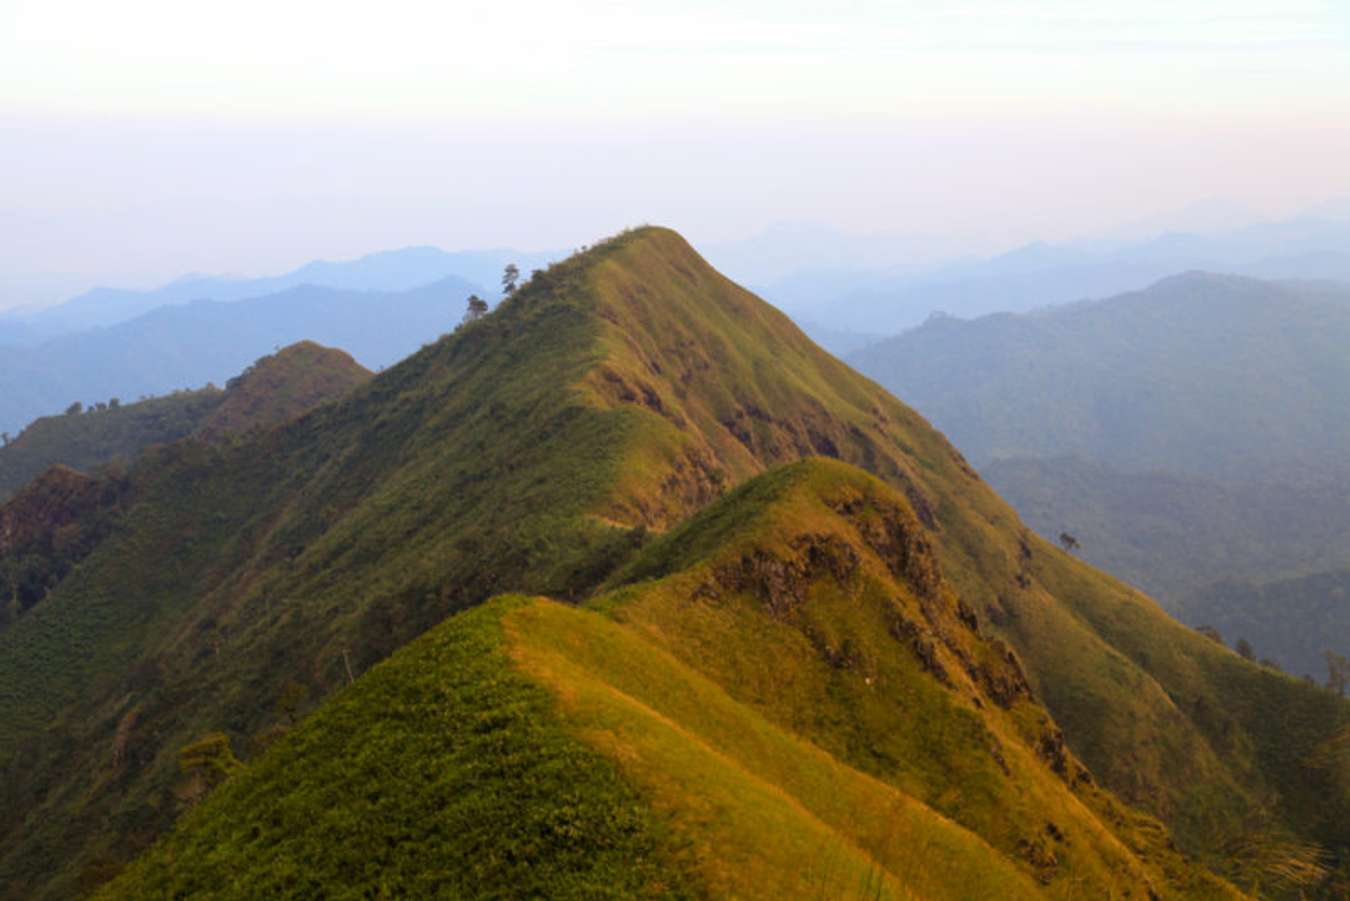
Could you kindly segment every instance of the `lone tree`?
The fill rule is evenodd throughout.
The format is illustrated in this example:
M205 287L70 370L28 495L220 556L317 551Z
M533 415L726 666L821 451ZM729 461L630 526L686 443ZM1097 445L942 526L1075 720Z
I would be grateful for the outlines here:
M1062 531L1058 537L1059 542L1065 551L1071 552L1081 548L1080 542L1071 534L1066 531Z
M488 303L473 293L467 300L467 309L463 319L464 324L476 321L484 316L488 311Z
M1255 656L1254 650L1251 644L1244 638L1239 638L1235 644L1234 649L1239 655L1248 660L1254 660Z
M519 268L514 263L510 263L504 269L501 281L503 294L508 295L512 294L516 289L520 274Z

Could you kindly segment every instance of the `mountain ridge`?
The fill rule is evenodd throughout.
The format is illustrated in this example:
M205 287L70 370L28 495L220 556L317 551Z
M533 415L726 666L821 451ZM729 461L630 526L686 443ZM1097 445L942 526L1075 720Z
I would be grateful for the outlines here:
M309 699L328 697L401 647L456 612L508 593L585 602L649 551L658 556L699 511L740 516L735 486L772 484L803 457L826 456L883 480L912 536L928 545L951 595L964 601L975 622L1012 648L1056 730L1033 733L1050 761L1072 777L1077 758L1102 788L1166 821L1181 847L1221 870L1229 863L1221 848L1270 797L1269 824L1340 851L1350 794L1302 758L1350 716L1343 702L1256 666L1167 618L1151 601L1034 537L924 418L813 345L787 318L713 270L673 231L645 227L537 273L495 312L424 348L330 406L229 447L177 444L149 454L130 471L140 498L116 531L55 589L53 599L0 637L0 749L9 795L0 824L0 874L39 895L103 877L158 836L178 811L172 750L219 729L252 751L278 722L271 703L294 680ZM959 656L929 631L920 605L915 628L856 625L853 643L882 646L917 692L955 704L925 657L941 663L954 687L966 684ZM781 531L722 588L741 599L759 578L790 586L801 566L833 578L828 543L791 548L799 531ZM1053 835L1026 836L1029 847L974 814L993 807L971 803L966 820L1036 874L1106 872L1086 861L1056 870ZM636 603L611 608L650 618L690 610L690 596L656 591L643 604L643 581L611 587ZM829 684L820 650L754 606L734 609L793 645L815 675L802 685ZM584 615L575 628L653 654L651 647ZM555 660L589 693L607 664ZM980 766L996 798L1022 783L987 759ZM963 648L961 616L936 605L932 617ZM700 633L666 631L689 668ZM967 650L977 673L982 660L1018 695L1006 665ZM820 736L848 748L849 729L819 724ZM592 713L617 727L633 718L604 704ZM1119 828L1146 838L1146 821L1122 813ZM133 840L115 846L95 825L105 821ZM785 699L763 707L780 718L799 710ZM1206 878L1179 861L1172 879ZM850 672L849 692L865 692L867 682ZM99 753L112 741L123 749L113 762ZM735 684L716 667L699 677ZM646 718L634 739L656 734Z

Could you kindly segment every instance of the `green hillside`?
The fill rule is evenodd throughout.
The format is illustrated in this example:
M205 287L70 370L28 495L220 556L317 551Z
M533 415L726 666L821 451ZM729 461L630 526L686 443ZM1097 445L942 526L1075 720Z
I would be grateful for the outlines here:
M51 465L62 464L85 472L116 459L130 459L150 444L173 442L193 433L211 437L279 424L321 402L341 396L371 375L344 352L302 341L262 358L222 391L212 386L132 403L113 401L38 419L0 449L0 503Z
M892 893L935 894L908 851L887 851L885 831L860 799L848 824L839 798L893 798L909 830L936 835L933 862L969 861L970 887L1014 868L1019 883L1067 896L1078 886L1145 886L1183 895L1198 877L1146 815L1162 818L1180 848L1226 873L1242 861L1230 850L1255 834L1316 842L1343 856L1350 845L1350 787L1321 751L1350 720L1344 701L1248 662L1166 617L1152 601L1035 538L942 437L911 410L812 345L785 317L714 272L674 232L642 228L538 273L496 311L288 425L225 444L182 442L150 451L126 473L135 501L44 602L0 635L0 882L10 897L63 897L97 885L157 838L197 795L178 772L177 753L209 733L224 733L249 766L188 815L183 829L129 872L123 891L238 871L241 896L285 875L364 886L387 870L389 892L434 874L392 849L426 840L454 860L479 861L482 892L522 859L548 861L539 878L578 895L596 883L774 896L805 847L839 848L825 871ZM463 810L438 825L416 816L419 792L400 781L424 755L401 756L399 731L440 760L451 790L470 763L510 787L464 803L484 805L477 839L448 838ZM529 793L560 778L535 752L576 760L598 803L632 811L623 835L595 836L610 858L568 826L596 814L584 805L536 808ZM482 640L507 656L442 683L399 722L369 716L376 698L417 694L418 660L460 675L454 648ZM315 824L255 868L246 849L291 822ZM532 738L511 722L547 689L555 712ZM381 667L378 663L454 613L507 593L554 599L502 602L448 621ZM465 732L465 691L509 708L497 717L489 701ZM355 828L352 853L325 860L315 854ZM840 463L781 468L808 456L834 457ZM296 714L318 710L274 743Z
M127 478L124 461L150 445L188 437L210 441L223 441L289 421L318 404L341 397L371 376L342 351L303 341L261 359L220 391L214 388L39 420L0 453L6 475L18 476L30 471L41 473L0 506L0 630L38 603L111 531L119 515L136 495L135 482ZM99 471L96 476L83 475L73 467Z
M278 425L296 417L322 403L342 397L371 377L371 373L342 350L324 347L311 341L301 341L260 359L242 373L229 381L218 406L214 407L195 430L199 436L210 439Z
M451 893L583 897L691 891L716 897L1024 897L1177 893L1195 897L1236 895L1168 847L1161 825L1125 809L1094 784L1071 754L1049 751L1058 735L1005 645L983 638L943 579L913 509L893 490L844 464L815 461L778 468L749 482L639 557L614 580L622 585L580 609L544 599L504 598L449 620L344 691L196 811L112 887L105 897L138 898L188 893L251 897L288 892L425 893L428 884Z
M150 444L175 441L193 432L221 401L222 392L213 386L194 391L185 391L132 403L110 402L37 419L0 449L0 501L6 500L32 479L52 465L61 464L86 472L115 459L130 459Z

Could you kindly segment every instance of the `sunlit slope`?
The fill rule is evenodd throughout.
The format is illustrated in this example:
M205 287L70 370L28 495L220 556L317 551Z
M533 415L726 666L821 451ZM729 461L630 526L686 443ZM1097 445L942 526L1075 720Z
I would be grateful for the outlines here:
M717 897L1035 898L1157 894L1220 898L1236 894L1170 849L1161 825L1120 805L1092 783L1029 694L1013 654L984 636L944 581L918 521L900 495L856 469L825 460L776 469L740 489L642 556L622 579L662 572L597 598L589 611L539 598L504 598L446 622L336 697L245 773L226 785L114 885L108 897L144 897L188 891L247 897L305 887L316 893L447 889L461 895L546 893L550 897L685 891ZM529 854L540 866L520 869Z
M677 234L642 228L538 273L498 310L380 374L345 399L282 427L224 447L189 442L157 450L131 469L136 504L41 606L0 636L0 879L13 895L60 895L96 883L161 832L182 807L175 795L175 751L206 731L224 730L248 758L278 721L277 698L294 682L312 705L451 613L508 591L579 602L618 580L657 533L674 529L738 484L776 465L819 454L854 464L890 484L912 509L947 583L982 626L1014 645L1031 688L1097 781L1169 822L1184 848L1208 852L1236 832L1261 799L1278 823L1337 848L1346 846L1345 790L1304 758L1347 717L1343 705L1249 665L1166 618L1150 601L1032 538L947 442L911 410L810 343L785 317L714 272ZM858 725L850 742L871 745L875 737Z

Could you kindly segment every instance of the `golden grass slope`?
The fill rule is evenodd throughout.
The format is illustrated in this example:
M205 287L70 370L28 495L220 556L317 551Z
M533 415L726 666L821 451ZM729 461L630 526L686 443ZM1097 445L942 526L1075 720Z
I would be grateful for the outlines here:
M345 768L314 752L340 722L344 753L365 761L367 749L473 745L476 757L449 754L443 767L475 767L489 781L503 768L514 775L492 797L530 790L542 773L517 770L532 758L566 753L582 780L610 765L629 789L593 791L592 800L622 806L630 791L646 813L636 818L657 841L637 873L616 862L608 878L636 886L662 884L705 897L842 898L1236 897L1237 893L1174 851L1157 821L1124 807L1092 783L1027 690L1008 648L981 635L946 584L906 500L887 486L843 463L813 460L772 470L744 486L649 551L620 586L582 608L541 598L506 597L446 622L344 691L206 803L110 888L105 897L156 897L170 891L197 891L223 878L222 897L242 896L241 889L292 884L330 893L337 864L295 858L291 849L341 847L340 867L365 874L381 860L391 892L417 877L396 845L441 837L441 854L453 860L480 855L479 870L423 884L424 891L476 896L500 886L522 836L505 822L494 832L449 829L433 806L410 817L423 767ZM496 700L521 677L553 699L524 721ZM596 891L593 869L557 871L549 896L570 897ZM374 699L420 697L411 686L442 684L424 717ZM533 846L541 869L553 873L568 838L553 836ZM403 802L359 817L369 793ZM463 647L476 638L475 664L436 649ZM478 716L454 699L477 696L484 709ZM546 811L559 802L546 792L531 802ZM349 782L337 796L324 787L336 777ZM457 823L454 804L442 816Z

